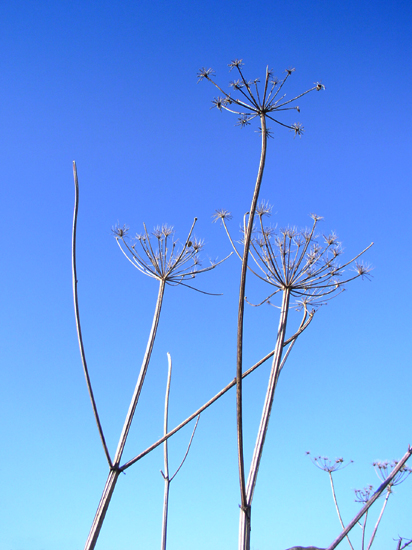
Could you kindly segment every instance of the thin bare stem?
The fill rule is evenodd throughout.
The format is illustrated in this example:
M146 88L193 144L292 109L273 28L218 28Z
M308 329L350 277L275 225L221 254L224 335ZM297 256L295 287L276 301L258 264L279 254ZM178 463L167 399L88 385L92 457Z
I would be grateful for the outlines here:
M221 397L234 386L236 386L236 378L235 378L213 397L167 434L158 440L138 455L124 464L119 468L120 472L125 470L148 454L181 429ZM242 374L243 379L250 374L274 355L274 350L273 350ZM296 340L293 340L290 344L281 363L280 370L282 369L291 350Z
M242 394L242 376L243 354L243 326L245 298L245 293L247 269L249 251L253 227L253 223L261 185L265 163L267 144L267 137L265 115L261 114L262 141L259 168L251 205L247 229L244 238L244 247L241 272L238 309L237 340L236 390L237 414L238 467L239 467L239 478L241 498L241 509L246 513L248 508L245 482L244 461L243 438L243 417Z
M366 526L368 515L368 511L365 513L364 520L362 527L362 550L364 550L365 537L366 531Z
M151 356L157 331L163 301L165 286L165 280L159 280L159 289L152 326L147 345L140 372L125 421L114 460L114 465L119 466L121 458L134 415L137 404L144 382Z
M76 261L76 245L77 223L79 200L79 189L76 162L73 160L73 170L75 190L75 202L73 219L72 242L72 271L73 291L75 315L77 332L81 358L85 377L90 399L99 433L105 454L110 468L112 467L112 462L105 439L98 412L95 400L87 365L83 342L78 301L78 292L77 287L78 283Z
M169 478L168 451L168 441L164 440L164 472L161 472L165 481L164 496L162 532L161 550L166 550L167 529L168 511L168 505L170 484L171 480ZM168 430L168 419L169 403L170 387L172 368L172 362L170 354L167 352L168 362L168 374L165 398L164 415L164 435L166 435Z
M159 280L159 288L155 311L146 349L139 375L120 437L112 468L109 473L104 490L97 509L84 550L94 550L110 501L117 482L120 471L119 465L129 432L140 394L143 386L151 355L157 331L165 288L166 280Z
M384 500L384 502L379 516L374 528L370 541L368 545L367 550L370 550L371 547L375 538L377 531L378 528L384 512L391 492L390 488L387 490L387 494Z
M168 440L164 439L164 471L160 471L165 481L163 515L161 550L166 550L167 531L168 513L168 508L170 485L182 467L189 453L199 420L200 415L198 415L191 437L184 456L180 464L172 476L169 473L168 450ZM164 435L167 436L168 426L169 399L172 368L171 354L167 353L168 359L168 372L164 412Z
M333 498L338 516L342 529L346 529L345 528L341 515L339 507L337 501L334 485L333 480L332 471L329 470L328 472L330 480ZM354 550L353 546L349 538L349 536L346 536L347 540L352 550Z
M198 424L200 418L200 414L199 414L196 421L195 425L193 429L192 434L187 447L186 452L180 464L173 475L172 477L171 475L170 481L172 481L176 476L182 467L187 457L191 447L193 440Z
M378 488L370 499L369 499L358 513L347 526L326 550L334 550L358 522L372 505L380 496L387 486L388 486L410 457L412 454L412 447L409 446L407 451L386 479Z
M290 291L286 288L283 293L281 311L275 349L272 361L272 365L260 423L257 437L250 467L246 490L247 494L247 499L245 509L241 508L240 514L239 531L239 550L249 550L250 546L251 515L251 506L259 468L266 436L276 388L282 364L282 356L285 339L287 320L289 309Z

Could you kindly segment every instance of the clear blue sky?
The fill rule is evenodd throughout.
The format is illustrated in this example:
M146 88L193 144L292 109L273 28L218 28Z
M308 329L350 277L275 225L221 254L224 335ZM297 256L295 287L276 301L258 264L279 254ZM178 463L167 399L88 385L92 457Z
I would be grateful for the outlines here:
M183 240L195 216L199 218L196 234L205 240L204 258L221 258L230 251L223 230L210 219L216 207L231 210L235 229L249 207L259 154L257 127L237 128L233 117L208 108L216 94L208 82L196 84L200 66L213 67L223 87L231 80L226 63L243 57L248 78L263 77L268 63L279 77L287 67L297 67L286 89L289 98L321 80L327 91L308 95L300 101L301 114L284 116L287 122L301 121L307 131L300 140L281 127L274 128L261 196L274 205L272 224L306 226L312 211L324 216L323 231L336 230L348 257L375 241L366 259L374 265L373 281L355 281L343 295L319 310L309 330L300 338L281 377L254 500L252 531L252 550L282 550L296 544L326 546L340 533L326 475L313 467L304 452L353 459L355 463L335 476L345 522L358 510L352 489L378 483L371 461L401 457L412 440L410 287L406 279L412 268L410 248L411 172L412 6L409 1L249 1L14 1L0 5L1 78L2 256L2 304L0 412L1 471L0 508L0 550L82 550L108 472L85 387L75 329L71 285L72 161L77 160L81 197L78 232L78 270L80 302L87 357L110 449L114 451L143 355L158 285L131 268L118 249L109 229L118 221L139 233L143 225L172 224ZM132 457L161 435L168 350L173 356L170 425L177 424L234 377L239 262L234 258L198 281L199 288L225 294L214 298L182 288L168 288L152 363L124 457ZM237 549L239 497L235 429L235 395L233 391L202 416L188 461L171 486L168 550ZM133 550L159 548L162 511L162 452L160 448L131 469L119 480L98 545L99 550ZM392 550L396 535L412 537L411 479L392 495L373 550ZM277 327L276 309L247 307L245 365L251 364L272 349ZM265 366L245 383L246 461L250 459L268 372ZM179 464L190 434L190 426L170 442L171 467ZM248 294L255 302L264 298L262 287L251 280Z

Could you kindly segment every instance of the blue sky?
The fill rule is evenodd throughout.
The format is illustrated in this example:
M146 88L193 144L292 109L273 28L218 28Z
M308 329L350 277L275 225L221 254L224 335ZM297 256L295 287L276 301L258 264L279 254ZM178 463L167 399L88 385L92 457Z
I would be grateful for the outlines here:
M299 116L285 114L285 122L302 122L306 131L301 140L279 125L271 139L261 196L273 205L272 224L305 227L312 211L324 217L323 231L336 230L349 258L374 241L366 259L374 266L373 281L354 281L343 295L318 311L310 328L301 336L280 379L254 501L252 524L252 550L281 550L297 544L328 546L340 531L326 475L313 467L304 452L355 460L335 477L345 522L357 512L353 489L379 483L371 466L372 460L401 458L410 442L411 339L408 284L402 282L412 268L409 244L411 191L411 3L406 1L220 2L176 1L13 1L0 4L2 167L3 329L1 333L0 439L2 446L0 517L0 550L71 550L83 547L108 471L89 404L77 345L71 289L72 160L77 160L81 194L78 228L78 271L80 304L87 357L109 447L114 451L144 351L157 293L157 284L131 268L118 249L109 229L117 222L129 225L133 233L164 223L172 224L182 240L197 216L196 236L205 239L204 261L224 257L230 250L223 229L210 218L217 207L232 211L234 232L248 209L257 169L260 142L255 125L241 130L233 117L209 108L216 93L208 82L197 84L196 73L201 66L212 67L224 88L232 78L226 65L235 57L244 59L247 78L263 77L268 64L279 77L287 67L297 67L286 87L288 99L321 81L327 90L301 98ZM168 351L174 360L169 425L177 424L234 377L239 262L232 257L224 265L197 280L200 289L224 294L214 298L182 288L168 288L151 366L124 456L129 459L161 435ZM235 395L232 391L202 415L188 461L171 486L168 550L236 549L239 499L235 425ZM162 513L162 452L160 448L126 472L117 486L97 548L101 550L158 548ZM375 550L395 548L394 537L411 537L411 479L394 491L378 533ZM246 308L245 367L271 351L278 326L275 308ZM264 366L245 383L245 423L246 461L250 460L269 368ZM171 467L179 464L191 433L189 427L171 440ZM248 294L256 302L264 298L264 289L251 279Z

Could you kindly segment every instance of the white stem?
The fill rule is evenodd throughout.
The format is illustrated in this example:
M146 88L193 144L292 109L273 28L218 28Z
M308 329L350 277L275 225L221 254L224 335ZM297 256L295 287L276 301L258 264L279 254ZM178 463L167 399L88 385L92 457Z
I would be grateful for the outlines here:
M164 440L164 473L162 472L165 481L163 513L162 530L161 550L166 550L167 530L168 510L169 490L170 486L168 456L168 440ZM169 401L172 365L171 355L167 352L168 362L168 374L165 398L164 415L164 435L166 435L168 431L168 421Z
M251 463L246 489L246 506L241 508L240 514L239 531L239 550L250 550L251 510L251 506L259 468L266 436L277 383L280 372L282 354L285 338L290 296L289 290L285 289L283 293L280 318L276 343L268 385L260 423L257 437Z

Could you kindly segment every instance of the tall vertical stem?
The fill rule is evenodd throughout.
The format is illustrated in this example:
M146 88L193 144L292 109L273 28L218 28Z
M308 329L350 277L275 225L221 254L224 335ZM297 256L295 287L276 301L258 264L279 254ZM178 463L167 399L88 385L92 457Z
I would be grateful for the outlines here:
M262 112L260 116L261 124L262 142L259 168L250 210L247 228L244 237L244 249L242 262L239 295L238 313L237 334L237 354L236 377L237 426L238 458L239 477L241 498L241 508L246 514L247 502L245 483L243 440L243 418L242 395L242 376L243 354L243 325L246 281L248 258L254 219L258 199L264 170L266 156L267 140L266 123L265 116Z
M284 289L283 293L280 317L275 349L273 357L271 370L259 428L251 463L246 489L246 505L245 509L241 508L240 512L239 533L239 550L250 550L251 510L251 506L259 468L268 427L275 391L281 368L282 355L285 339L288 312L289 308L290 294L289 289Z
M142 363L139 375L126 417L114 459L112 468L110 470L92 525L84 550L93 550L95 546L113 493L120 473L119 465L129 432L140 394L143 386L151 355L157 331L163 299L165 286L165 281L160 279L157 301L151 329L144 357Z
M164 493L163 519L162 524L162 531L161 550L166 550L167 532L168 506L170 483L168 456L168 440L164 440L164 471L162 474L165 482ZM164 435L166 435L168 431L168 419L169 401L172 365L171 357L168 352L168 374L165 398L164 419Z

